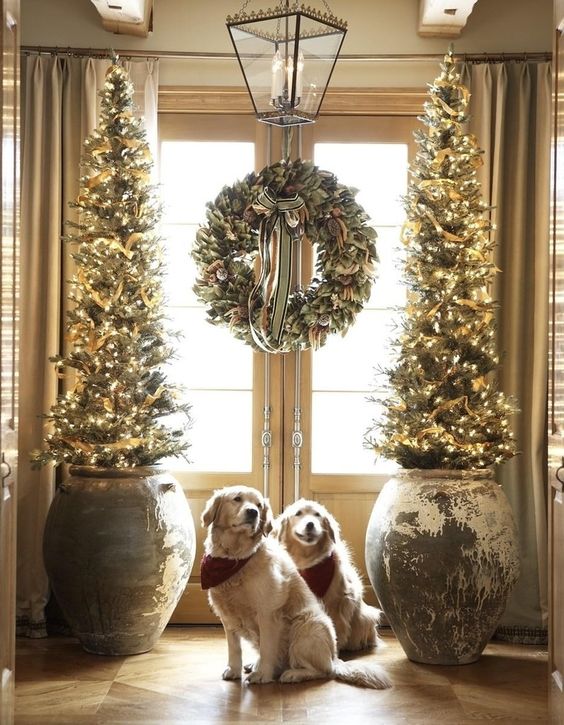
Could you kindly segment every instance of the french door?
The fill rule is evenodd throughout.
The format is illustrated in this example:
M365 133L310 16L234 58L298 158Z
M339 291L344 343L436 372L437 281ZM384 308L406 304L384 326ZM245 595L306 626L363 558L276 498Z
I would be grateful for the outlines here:
M163 231L169 265L168 302L173 325L183 333L178 357L171 365L171 374L184 384L194 420L188 463L174 459L169 466L185 489L199 531L196 563L201 557L204 532L199 526L199 516L213 489L239 482L253 486L268 495L275 513L300 496L319 500L336 516L364 576L364 534L373 504L392 467L388 461L375 462L372 452L363 447L364 432L378 413L378 403L367 403L369 393L377 400L382 394L382 379L373 370L389 360L387 341L393 333L395 306L403 303L399 264L401 260L399 233L402 221L400 196L405 192L414 121L412 117L327 117L294 135L293 154L312 159L322 168L335 172L341 182L359 189L358 200L367 209L378 232L379 276L370 301L344 339L334 336L322 350L278 355L258 354L230 336L229 331L207 324L204 311L191 290L196 273L188 255L198 226L205 221L205 202L214 198L222 187L280 157L280 135L249 116L162 114L160 121L160 158L161 192L165 209ZM199 583L198 564L172 622L214 622ZM302 285L310 284L316 249L302 245Z
M289 359L284 382L285 395L295 396L298 386L303 434L299 483L289 460L284 475L284 505L299 496L318 500L335 516L366 584L366 600L375 602L364 564L365 533L372 508L380 490L394 469L394 463L382 460L375 461L374 453L363 445L366 429L381 412L377 400L384 395L384 375L378 370L391 362L390 342L393 338L399 307L404 303L405 291L401 283L401 264L403 255L399 235L404 218L400 198L406 191L408 166L413 150L412 134L416 124L414 117L322 117L303 132L302 153L321 168L335 172L340 182L358 189L357 199L369 214L378 234L376 245L379 258L377 277L370 299L345 337L333 335L321 350L301 352L298 367ZM304 284L309 284L315 251L306 246L303 259ZM292 414L287 411L284 440L291 440ZM377 402L367 402L370 395ZM299 376L294 373L296 366L300 372Z

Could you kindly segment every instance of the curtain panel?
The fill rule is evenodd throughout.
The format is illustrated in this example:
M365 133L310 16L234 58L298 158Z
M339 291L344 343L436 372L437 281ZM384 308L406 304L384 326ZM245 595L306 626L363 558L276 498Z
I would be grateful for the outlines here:
M517 397L519 412L514 418L513 428L517 435L519 455L498 468L498 479L510 501L517 525L521 552L521 574L497 633L498 637L522 642L543 643L547 638L548 599L547 594L547 482L546 447L548 332L551 103L551 64L547 62L513 62L463 65L462 80L471 91L469 128L484 150L484 164L479 172L484 198L491 206L497 244L496 263L501 270L496 279L493 295L498 302L498 346L501 365L500 384L503 391Z
M21 200L21 320L19 442L17 611L17 634L33 637L46 637L45 608L49 593L42 557L42 538L45 519L54 491L55 479L52 465L34 471L29 464L29 452L42 446L44 424L40 416L49 410L65 382L58 380L48 358L65 350L65 314L67 303L68 282L72 275L72 260L62 238L65 220L76 220L75 212L68 207L68 202L76 198L79 190L80 158L84 138L96 127L100 101L98 94L103 85L109 60L53 55L30 55L22 57L22 133ZM158 60L125 61L135 87L134 99L138 114L144 116L149 138L156 150L157 125Z

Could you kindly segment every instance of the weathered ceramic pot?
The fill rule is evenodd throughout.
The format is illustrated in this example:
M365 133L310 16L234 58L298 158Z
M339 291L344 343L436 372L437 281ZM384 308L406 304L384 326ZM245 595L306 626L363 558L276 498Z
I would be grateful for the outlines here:
M188 581L195 556L195 529L189 506L178 482L158 466L123 469L70 466L71 477L58 489L48 514L43 543L45 565L56 597L71 628L86 651L106 655L125 655L145 652L151 649L163 631Z
M508 501L501 487L492 479L490 471L422 470L401 470L385 485L374 506L366 536L366 562L371 582L382 608L407 656L413 661L431 664L453 665L470 663L477 660L493 633L504 611L508 597L519 575L519 555L514 521Z

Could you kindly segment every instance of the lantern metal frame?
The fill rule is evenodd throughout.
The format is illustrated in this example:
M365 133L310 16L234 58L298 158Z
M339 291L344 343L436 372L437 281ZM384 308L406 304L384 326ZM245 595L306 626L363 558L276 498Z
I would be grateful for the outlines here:
M244 3L243 7L236 15L227 17L226 24L235 52L257 119L263 122L283 127L314 123L319 114L337 60L347 31L347 23L333 15L326 2L325 4L329 12L323 12L296 2L290 7L290 0L282 0L274 9L260 10L247 13L244 9L248 3ZM273 57L280 47L287 47L293 42L293 53L285 56L291 60L291 81L284 86L283 94L277 99L276 106L272 98L273 110L263 111L258 109L252 86L245 70L243 59L263 57L259 55L241 55L233 32L234 28L273 44ZM332 62L319 102L314 113L308 112L298 108L301 99L297 94L299 86L299 67L303 60L300 45L303 41L337 34L341 35L338 47L331 55L318 57ZM284 30L282 35L275 34L261 30L260 22L278 20L278 27L284 23ZM325 26L326 31L302 31L303 19L316 22L320 26ZM295 23L295 31L291 38L289 32L291 18Z

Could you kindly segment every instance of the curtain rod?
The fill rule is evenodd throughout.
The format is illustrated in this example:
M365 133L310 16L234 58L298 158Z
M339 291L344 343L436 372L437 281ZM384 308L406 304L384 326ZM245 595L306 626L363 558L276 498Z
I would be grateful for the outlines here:
M185 51L157 51L149 50L143 51L123 49L114 51L119 55L125 58L158 58L175 60L188 59L221 60L235 60L237 56L233 53ZM521 53L455 53L455 58L460 61L474 63L517 61L527 61L544 62L552 60L552 52L525 52ZM339 56L339 61L410 62L441 61L445 54L344 54ZM71 47L29 46L23 45L20 50L24 53L37 53L69 55L73 56L108 57L112 51L108 49Z

